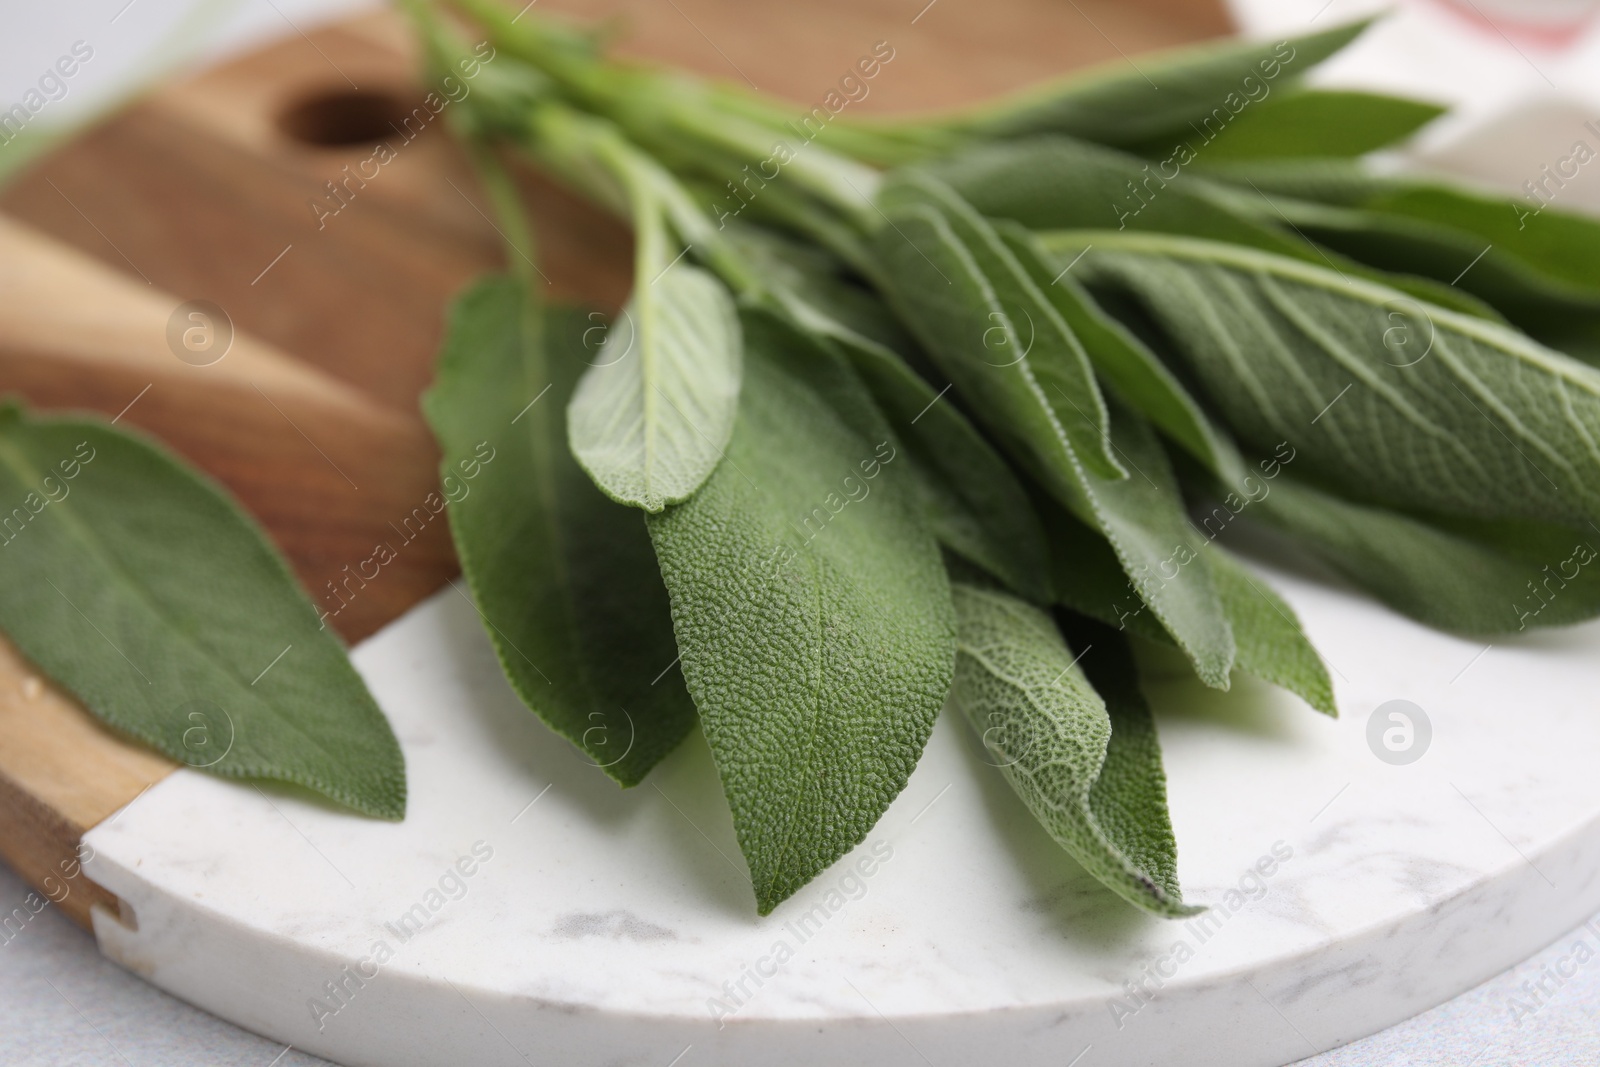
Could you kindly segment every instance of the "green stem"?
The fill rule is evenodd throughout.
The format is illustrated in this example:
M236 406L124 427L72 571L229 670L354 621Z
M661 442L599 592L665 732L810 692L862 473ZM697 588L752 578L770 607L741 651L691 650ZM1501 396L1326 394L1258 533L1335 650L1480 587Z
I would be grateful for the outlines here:
M762 193L771 193L753 202L758 214L808 237L834 254L882 292L886 283L860 231L840 219L822 205L794 190L776 186Z
M490 148L479 141L470 138L465 141L471 161L483 187L489 196L494 213L499 219L498 230L507 248L507 265L511 272L520 279L529 293L535 292L536 280L544 280L537 267L534 237L518 188L503 164Z
M499 0L445 0L452 6L461 11L488 30L496 45L523 61L541 69L584 97L603 92L601 63L594 57L592 39L574 30L561 26L548 17L513 15ZM420 0L404 0L413 4Z
M638 263L649 263L648 275L641 277L638 284L647 284L670 260L664 243L657 252L655 234L644 231L667 222L686 246L693 248L734 289L747 293L761 289L757 274L723 241L717 228L672 173L634 145L611 123L554 103L542 104L529 124L531 147L541 160L616 213L631 215L639 235ZM625 192L626 205L608 187L614 186Z
M813 133L803 125L810 114L801 114L797 125L796 106L787 101L762 96L745 91L738 86L712 85L707 88L708 100L717 110L758 123L775 134L801 134L803 141L825 143L829 151L875 167L891 167L918 162L955 147L960 139L937 129L925 128L921 122L879 118L853 119L845 117L830 118Z
M481 124L471 120L471 104L464 99L446 118L465 147L474 170L490 199L492 208L499 221L497 229L506 245L508 269L523 283L526 292L533 295L538 272L533 234L517 188L506 169L480 134ZM412 20L422 40L427 62L436 73L453 71L458 62L470 56L465 42L441 21L429 0L399 0L400 5Z
M502 49L548 74L578 103L615 121L635 140L661 152L681 151L680 141L686 140L698 147L697 157L709 151L734 160L737 166L757 169L765 181L786 177L849 219L858 229L868 233L878 223L871 205L880 179L875 169L809 142L791 145L792 132L771 106L723 87L711 88L678 75L600 59L586 51L572 31L556 28L550 19L534 15L513 19L495 0L449 0L483 25Z

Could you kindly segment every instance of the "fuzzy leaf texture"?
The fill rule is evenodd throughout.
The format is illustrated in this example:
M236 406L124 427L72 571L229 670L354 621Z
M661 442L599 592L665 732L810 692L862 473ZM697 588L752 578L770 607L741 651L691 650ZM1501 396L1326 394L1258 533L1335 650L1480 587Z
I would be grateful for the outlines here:
M1089 292L1064 269L1058 271L1034 235L1014 224L1003 223L997 226L1021 264L1025 266L1087 351L1097 374L1150 422L1209 469L1220 472L1231 483L1238 481L1240 462L1231 443L1220 436L1177 377L1143 341L1095 301Z
M1323 714L1337 716L1331 682L1321 658L1308 640L1294 611L1275 591L1214 542L1205 547L1212 578L1236 643L1235 669L1286 689ZM1161 621L1130 593L1110 546L1092 531L1058 509L1046 508L1047 526L1055 549L1056 587L1061 605L1137 638L1176 647L1177 642Z
M1536 276L1522 282L1531 289L1548 288L1577 299L1600 300L1600 222L1593 217L1564 211L1549 204L1561 191L1550 181L1535 186L1536 197L1508 198L1491 190L1479 190L1439 177L1373 174L1358 165L1342 161L1308 160L1240 165L1221 169L1218 176L1301 201L1312 201L1380 216L1367 222L1370 239L1381 238L1383 227L1392 227L1397 241L1412 233L1420 242L1430 236L1441 240L1452 233L1478 239L1458 246L1485 257L1471 272L1460 274L1466 263L1451 264L1464 286L1484 262L1522 270ZM1400 263L1393 268L1431 274L1432 270L1416 270L1426 262ZM1351 254L1364 254L1365 248L1355 243ZM1319 229L1323 223L1308 217ZM1492 299L1493 288L1483 294Z
M1319 654L1304 633L1296 613L1279 594L1218 545L1211 548L1212 573L1238 645L1237 669L1294 693L1314 709L1332 717L1338 717L1331 679Z
M1225 690L1238 652L1227 610L1212 575L1210 559L1187 515L1170 464L1154 432L1134 413L1119 409L1114 432L1118 447L1136 474L1120 484L1090 483L1095 507L1088 517L1059 514L1049 502L1041 503L1055 559L1054 585L1062 601L1122 628L1129 617L1139 617L1186 653L1202 682Z
M0 525L0 625L25 656L109 725L188 765L227 777L264 779L300 785L369 815L399 820L405 813L406 789L403 755L386 721L334 634L325 628L285 562L252 519L218 487L154 443L96 420L30 416L14 405L0 406L0 496L9 506Z
M633 295L573 393L568 414L570 448L598 486L614 500L653 512L692 496L719 461L732 431L740 380L740 335L732 298L720 282L700 269L679 261L651 280L640 276Z
M848 284L837 274L837 264L817 249L786 240L751 226L728 227L728 238L759 269L772 299L798 328L841 347L881 408L903 447L936 537L951 550L978 565L1029 599L1049 601L1049 560L1042 530L1023 488L1009 467L955 405L915 370L903 356L914 344L887 308L870 292Z
M1535 628L1577 623L1600 615L1600 538L1593 529L1522 523L1464 523L1445 525L1424 522L1395 511L1354 503L1283 476L1255 512L1352 583L1393 608L1438 630L1477 635L1518 633Z
M1145 600L1176 637L1206 683L1226 689L1234 652L1232 637L1160 447L1142 419L1124 407L1105 408L1109 422L1100 446L1133 473L1121 478L1100 477L1087 469L1060 419L1061 412L1076 413L1085 426L1091 421L1079 396L1085 387L1100 395L1090 371L1087 381L1061 373L1049 361L1035 367L1035 351L1025 346L986 268L1000 264L1029 282L1012 291L1027 298L1041 333L1048 328L1071 340L1071 352L1087 363L1077 340L997 234L982 218L970 217L963 224L968 233L988 232L1005 256L978 257L950 220L924 203L889 212L892 223L878 233L878 248L892 296L935 360L985 425L1048 492L1111 543L1132 584L1128 595ZM987 345L997 322L1008 324L1002 344ZM1060 354L1042 349L1043 361Z
M1428 177L1376 177L1344 163L1306 160L1302 163L1227 167L1220 173L1230 180L1251 184L1263 196L1272 191L1272 211L1278 218L1341 253L1381 268L1436 279L1477 295L1541 342L1600 363L1600 221L1550 207L1546 200L1560 195L1554 179L1542 178L1543 188L1514 200Z
M954 616L940 552L906 488L895 451L846 420L829 396L849 391L871 404L845 361L767 313L745 313L746 366L739 415L725 460L695 497L648 520L668 590L683 668L730 805L738 841L749 865L758 908L764 915L862 840L907 781L948 691L954 660Z
M1600 517L1600 373L1504 326L1419 303L1399 291L1292 260L1218 243L1162 236L1096 233L1072 239L1096 244L1079 269L1098 281L1126 288L1148 306L1230 427L1252 446L1266 450L1288 440L1307 468L1354 498L1391 507L1490 519L1515 518L1575 525Z
M451 529L466 581L507 678L523 702L622 786L633 786L693 728L695 711L678 668L668 600L640 513L604 497L566 448L565 402L606 329L604 322L571 309L535 310L516 279L489 278L476 284L457 300L424 409L443 452L441 472L447 494L453 485L467 491L449 507Z
M1135 680L1131 659L1117 634L1101 630L1081 656L1101 666L1097 690L1048 614L1004 593L958 584L953 589L960 632L953 698L996 759L1005 778L1052 838L1102 884L1142 910L1166 917L1181 917L1203 910L1183 903L1177 879L1176 848L1166 804L1165 779L1154 724Z
M946 224L976 269L967 279L977 284L982 297L965 310L982 312L985 328L946 340L946 344L981 345L981 362L990 368L1026 367L1026 377L1035 380L1052 408L1054 421L1062 428L1066 444L1085 468L1102 477L1123 478L1128 474L1108 442L1106 406L1083 347L995 228L947 185L928 173L907 169L888 179L878 199L889 225L880 229L879 242L903 257L908 238L898 228L897 218L934 216ZM935 265L945 287L922 295L924 299L961 298L956 281Z

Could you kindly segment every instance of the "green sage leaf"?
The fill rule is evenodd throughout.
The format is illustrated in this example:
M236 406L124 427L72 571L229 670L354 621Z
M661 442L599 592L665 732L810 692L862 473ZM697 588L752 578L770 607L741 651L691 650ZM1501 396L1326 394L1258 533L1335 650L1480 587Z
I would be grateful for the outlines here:
M1210 120L1226 125L1283 79L1295 78L1346 46L1371 24L1369 19L1278 42L1232 40L1174 50L1156 56L1142 56L1136 66L1123 59L949 116L891 123L895 129L949 131L968 138L1009 139L1040 133L1061 133L1112 146L1137 145Z
M744 314L746 365L739 415L725 460L692 499L649 518L649 528L669 593L683 669L728 798L761 913L767 913L862 839L908 780L948 691L954 659L954 617L939 551L904 484L892 444L874 440L843 419L829 395L862 388L841 356L816 345L770 314Z
M1363 161L1346 158L1287 158L1229 161L1208 169L1207 178L1283 196L1294 201L1334 206L1356 207L1376 190L1383 188L1391 177L1375 175Z
M818 250L747 226L728 228L729 239L749 261L759 266L763 281L778 306L797 326L840 347L872 394L901 444L934 533L945 546L997 577L1018 593L1040 602L1049 602L1049 561L1042 528L1017 477L959 409L910 365L904 356L915 344L876 296L839 278L837 264Z
M28 658L109 725L176 759L214 774L298 784L366 814L391 819L404 817L406 794L403 755L387 723L335 636L319 623L316 611L263 531L218 487L155 443L97 420L29 416L14 404L0 406L0 498L9 506L0 522L0 625Z
M1252 102L1225 124L1184 125L1133 149L1141 154L1164 159L1186 146L1200 165L1247 160L1298 158L1351 158L1401 142L1446 112L1447 108L1418 100L1360 91L1307 89L1296 85Z
M953 698L1000 764L1001 772L1051 837L1100 882L1140 909L1167 917L1181 917L1203 910L1183 904L1176 869L1176 844L1170 823L1158 740L1149 709L1138 689L1130 658L1116 633L1101 630L1077 655L1063 639L1049 615L1018 599L996 591L957 584L952 590L960 626ZM1091 663L1096 671L1093 685L1085 671Z
M1193 541L1193 535L1160 444L1138 416L1124 408L1112 416L1102 447L1120 457L1131 475L1120 479L1101 477L1086 469L1057 416L1063 410L1088 418L1072 395L1077 383L1035 371L1033 357L1011 333L997 352L983 346L984 335L1001 319L1009 321L982 265L945 217L923 203L889 213L894 224L877 235L887 281L903 316L988 429L1053 497L1111 542L1123 567L1162 622L1170 628L1206 683L1225 689L1235 650L1226 619ZM1037 321L1054 321L1065 337L1072 334L1035 286L1030 299L1045 305ZM1011 256L1009 266L1026 277L1026 269Z
M1590 528L1568 529L1540 523L1446 524L1425 521L1391 510L1352 502L1285 476L1251 513L1284 532L1350 582L1398 611L1433 627L1457 633L1492 635L1584 621L1600 614L1600 535Z
M1299 230L1343 254L1385 270L1436 279L1478 296L1533 336L1555 347L1587 354L1600 339L1600 220L1553 209L1539 197L1507 197L1425 177L1382 177L1320 160L1298 165L1226 169L1224 176L1275 192L1274 209Z
M1239 460L1233 446L1219 435L1194 399L1160 358L1126 326L1104 310L1067 270L1056 271L1042 245L1032 233L1012 223L997 227L1017 257L1035 279L1083 345L1099 375L1150 422L1207 467L1232 484L1239 480Z
M572 395L568 419L571 450L596 483L611 499L653 512L690 497L719 462L732 431L740 380L740 341L738 321L731 296L719 281L699 268L681 262L668 265L652 279L641 271L633 295Z
M1481 317L1497 319L1496 313L1474 297L1430 278L1386 273L1313 243L1264 191L1244 191L1184 168L1184 156L1158 165L1126 153L1054 135L983 146L960 153L927 168L984 214L1036 230L1089 229L1166 233L1227 242L1298 259L1401 289L1418 298Z
M1337 709L1332 686L1325 664L1305 634L1297 615L1284 599L1264 581L1251 575L1244 565L1219 546L1211 546L1212 573L1238 644L1237 669L1294 693L1319 712L1337 718Z
M1211 575L1236 643L1235 669L1286 689L1320 712L1336 717L1336 705L1325 665L1305 634L1296 613L1267 583L1250 575L1243 565L1213 541L1205 547ZM1060 605L1128 634L1160 644L1177 645L1175 639L1143 602L1136 589L1121 575L1115 553L1104 539L1060 509L1046 506L1047 526L1055 548L1056 587Z
M942 339L943 346L959 345L969 350L987 368L1025 367L1027 377L1038 381L1067 442L1084 467L1102 477L1123 478L1127 473L1107 442L1107 409L1081 344L991 224L942 181L925 172L906 169L888 179L878 198L888 224L879 230L878 246L900 260L906 258L908 244L929 267L934 265L899 229L900 221L932 213L942 220L976 270L967 270L967 281L981 292L976 302L968 302L954 313L967 316L980 312L982 327ZM957 282L935 266L943 288L918 294L923 303L960 297Z
M1150 609L1140 636L1166 633L1194 664L1198 678L1216 688L1227 689L1237 650L1228 615L1213 580L1202 539L1188 519L1169 460L1148 424L1118 405L1113 432L1120 453L1125 456L1135 475L1120 483L1088 482L1084 488L1093 503L1087 514L1061 515L1041 504L1055 559L1054 583L1059 597L1071 605L1121 628ZM1079 607L1086 602L1095 604L1093 609Z
M1134 474L1121 482L1085 479L1094 527L1111 545L1137 597L1149 608L1192 663L1200 680L1213 687L1225 690L1238 652L1227 613L1219 596L1201 539L1188 519L1169 460L1149 424L1115 401L1112 440Z
M1222 171L1222 176L1291 198L1371 212L1383 218L1372 223L1371 240L1383 238L1382 227L1392 226L1397 237L1414 234L1420 245L1428 239L1444 241L1450 232L1479 239L1459 246L1475 256L1492 245L1472 271L1462 274L1465 263L1439 265L1437 274L1431 261L1393 268L1438 277L1448 270L1464 284L1487 262L1534 275L1526 284L1535 289L1549 288L1580 299L1600 299L1600 220L1551 207L1543 197L1514 197L1427 175L1375 175L1356 165L1322 160L1244 165ZM1319 229L1323 219L1308 216ZM1554 189L1538 190L1553 197Z
M637 512L607 499L594 485L566 448L565 405L587 360L593 357L605 324L568 309L538 310L515 279L490 277L458 298L424 409L443 452L441 468L446 493L452 496L450 525L465 578L507 678L525 704L623 786L635 785L694 727L695 711L678 668L668 600L643 520Z
M1165 236L1094 233L1075 238L1077 244L1095 243L1079 271L1130 290L1150 309L1231 427L1251 446L1265 450L1288 440L1310 470L1353 497L1397 508L1484 518L1514 518L1572 524L1600 518L1600 372L1542 346L1508 327L1419 303L1393 289L1286 258L1225 244Z
M1283 234L1275 227L1235 208L1230 191L1211 184L1204 177L1179 170L1164 174L1148 161L1113 149L1060 136L1044 136L971 148L930 165L929 169L986 217L1010 220L1032 230L1083 229L1127 229L1178 234L1232 242L1299 258L1308 252L1303 243Z

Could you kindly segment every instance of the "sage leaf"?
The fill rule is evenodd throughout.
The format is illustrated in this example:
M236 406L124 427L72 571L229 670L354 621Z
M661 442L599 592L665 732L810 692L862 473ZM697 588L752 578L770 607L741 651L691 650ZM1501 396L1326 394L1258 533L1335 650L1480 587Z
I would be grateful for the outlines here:
M1422 101L1363 91L1314 89L1292 86L1251 102L1225 125L1184 126L1132 149L1143 155L1167 159L1182 146L1187 146L1200 166L1245 160L1300 158L1352 158L1401 142L1446 112L1446 107Z
M1078 609L1123 629L1135 618L1134 633L1160 640L1163 633L1187 655L1203 683L1225 690L1238 652L1227 613L1213 580L1201 537L1187 516L1171 466L1152 429L1135 414L1115 405L1114 441L1135 474L1121 483L1086 481L1084 489L1092 504L1086 513L1063 515L1055 508L1039 503L1055 558L1054 583L1059 598Z
M1254 183L1261 190L1275 190L1274 207L1290 224L1334 250L1381 269L1445 281L1486 301L1529 334L1554 347L1590 351L1600 333L1600 222L1525 199L1513 199L1426 177L1380 177L1321 161L1308 161L1301 165L1224 171L1225 176Z
M1126 153L1056 135L983 146L963 152L926 168L987 217L1007 220L1032 230L1089 229L1166 233L1227 242L1298 259L1399 288L1418 298L1479 317L1500 318L1477 298L1430 278L1386 273L1311 242L1274 200L1259 190L1245 191L1178 167L1161 167ZM1071 266L1070 258L1057 271Z
M1203 910L1183 904L1176 869L1176 845L1167 809L1164 774L1155 727L1134 676L1130 657L1115 632L1103 631L1077 654L1066 644L1049 615L1020 600L997 591L956 584L952 590L960 627L953 699L998 761L1003 776L1054 840L1102 884L1142 910L1166 917L1181 917ZM1084 671L1090 662L1098 668L1094 685Z
M1129 580L1111 543L1097 530L1073 516L1054 500L1038 499L1037 504L1051 547L1057 604L1139 638L1156 643L1173 645L1177 644L1145 602L1138 587Z
M1227 622L1193 542L1193 535L1161 447L1142 420L1125 408L1111 421L1102 447L1125 459L1130 475L1119 479L1099 477L1085 468L1056 414L1079 407L1071 394L1074 383L1034 373L1032 354L1012 355L1014 339L1008 334L996 360L983 344L983 335L1003 314L982 266L946 218L923 203L889 212L894 224L879 232L878 245L890 291L906 319L986 427L1052 497L1107 539L1138 590L1137 594L1173 632L1205 682L1226 689L1234 648ZM1065 327L1048 303L1046 314ZM1027 273L1012 257L1014 269Z
M746 264L746 273L781 309L807 331L854 345L874 345L903 357L914 349L914 340L874 291L847 278L847 262L821 247L761 226L736 222L725 223L719 237Z
M1122 59L999 100L947 116L887 124L898 131L948 131L967 138L1006 139L1041 133L1062 133L1112 146L1138 145L1218 116L1223 124L1251 106L1251 98L1280 79L1295 78L1335 53L1364 31L1372 20L1364 20L1277 42L1231 41L1204 44L1141 58L1136 67Z
M1430 626L1452 632L1480 635L1518 633L1528 629L1587 621L1600 613L1600 535L1590 528L1574 529L1527 523L1452 524L1424 521L1393 510L1355 503L1284 475L1251 513L1286 534L1344 578L1396 610Z
M1419 303L1393 289L1293 260L1226 244L1166 236L1094 233L1078 240L1095 244L1079 271L1129 290L1149 308L1229 426L1251 445L1264 450L1288 440L1310 470L1353 497L1396 508L1484 518L1517 518L1574 525L1600 517L1600 371L1545 348L1510 328Z
M746 226L728 228L728 238L759 270L774 302L798 327L837 346L847 355L905 449L905 459L935 535L945 546L1004 581L1012 589L1041 603L1050 601L1048 553L1041 526L1017 477L954 403L913 368L902 353L911 351L915 344L878 297L839 278L836 264L819 250Z
M1321 713L1337 716L1336 704L1326 667L1306 635L1294 610L1265 582L1251 575L1241 563L1214 541L1204 547L1214 584L1236 644L1235 669L1290 691ZM1133 636L1159 644L1176 646L1173 636L1136 596L1120 572L1115 554L1105 539L1055 506L1042 505L1055 553L1055 584L1060 605Z
M1191 661L1199 678L1213 688L1228 689L1231 669L1236 665L1237 649L1226 605L1213 578L1203 539L1188 518L1169 460L1149 425L1114 402L1114 440L1135 474L1122 483L1088 481L1085 488L1092 505L1086 515L1074 515L1054 501L1036 501L1052 547L1053 581L1059 601L1097 619L1144 637L1176 645Z
M977 312L981 327L942 339L944 347L962 346L988 369L1026 365L1026 377L1038 382L1073 453L1087 469L1102 477L1123 478L1128 474L1108 444L1106 407L1082 346L992 225L941 180L915 169L900 171L886 181L878 199L889 225L879 229L878 246L903 260L910 240L898 228L897 219L932 212L945 223L974 269L966 269L967 281L981 292L976 302L968 302L957 312L969 317ZM936 267L946 290L920 293L925 302L959 295L954 282ZM913 245L912 249L931 267L933 262ZM927 335L921 340L932 348Z
M566 448L565 407L588 357L592 358L605 325L570 309L538 309L516 279L498 277L482 280L457 299L424 410L442 449L441 471L458 558L483 623L508 680L524 703L622 786L635 785L694 727L695 711L678 668L669 604L644 523L638 512L609 500L594 485Z
M732 297L718 280L699 268L679 261L652 278L640 271L632 297L572 395L568 419L571 450L599 487L614 500L653 512L690 497L719 462L731 434L740 381L740 334Z
M984 216L1010 220L1032 230L1085 229L1128 229L1179 234L1237 243L1296 257L1308 254L1304 245L1248 212L1236 210L1231 190L1216 186L1201 176L1182 172L1165 177L1148 161L1123 152L1061 136L1043 136L970 148L926 167Z
M227 776L298 784L363 813L387 819L404 817L406 792L403 756L388 724L333 633L325 629L285 562L255 523L225 492L152 441L102 422L73 417L35 417L10 403L0 407L0 497L8 506L0 527L0 624L22 653L106 724L192 767Z
M1333 688L1325 664L1305 634L1297 615L1284 599L1264 581L1252 576L1245 566L1218 545L1211 546L1212 575L1230 622L1238 648L1237 669L1296 694L1314 709L1332 717L1338 717Z
M1233 485L1243 475L1233 446L1219 435L1194 399L1160 358L1142 340L1117 319L1102 309L1089 292L1064 270L1057 272L1046 251L1033 234L1014 223L997 227L1017 257L1048 296L1064 320L1083 345L1100 377L1138 410L1140 414L1207 467Z
M1154 432L1145 421L1115 401L1112 440L1134 474L1119 482L1088 478L1084 482L1095 530L1110 543L1130 583L1130 597L1147 605L1194 666L1198 677L1213 688L1227 689L1237 650L1231 626L1211 575L1210 566L1197 532L1189 521L1170 464Z
M1375 175L1361 160L1342 158L1286 158L1226 161L1208 169L1207 178L1286 197L1291 201L1332 206L1357 207L1372 194L1385 188L1392 177Z
M1047 547L1041 525L1016 474L949 398L887 350L844 344L858 374L873 395L905 450L914 492L920 498L931 529L942 544L1002 580L1009 588L1035 602L1048 603L1052 597Z
M1375 175L1359 166L1338 161L1310 160L1229 167L1221 176L1295 199L1354 209L1381 217L1367 224L1376 230L1391 226L1397 239L1414 233L1419 241L1444 239L1451 233L1479 239L1459 246L1486 255L1472 270L1462 275L1463 264L1450 264L1464 286L1485 263L1525 271L1535 278L1525 283L1533 290L1548 288L1582 300L1600 298L1600 219L1559 210L1541 202L1478 189L1440 177L1424 175ZM1438 277L1449 268L1422 261L1393 268ZM1307 216L1318 229L1337 216ZM1378 241L1386 235L1376 231L1369 239Z
M683 669L730 805L737 836L751 873L758 908L764 915L860 841L908 780L948 691L954 660L954 616L938 548L905 488L892 445L872 439L844 420L829 395L861 387L845 361L769 314L751 310L743 315L746 357L740 412L725 460L692 499L648 518L649 528L669 594Z

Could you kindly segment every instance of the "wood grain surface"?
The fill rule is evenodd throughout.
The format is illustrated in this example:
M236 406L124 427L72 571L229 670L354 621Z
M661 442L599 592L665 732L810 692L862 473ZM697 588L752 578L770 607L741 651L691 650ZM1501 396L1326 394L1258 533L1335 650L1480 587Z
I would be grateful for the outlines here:
M433 523L353 599L333 591L344 568L366 558L436 488L436 452L417 411L449 298L472 277L500 266L500 239L461 155L438 119L405 137L396 130L422 96L404 23L381 11L275 44L152 92L32 166L0 192L0 394L17 393L37 407L94 410L155 435L225 484L267 528L346 640L364 638L448 581L456 572L444 523ZM1008 3L927 0L546 0L540 8L619 24L619 51L668 62L786 96L808 111L880 40L895 50L857 109L881 114L967 103L1071 69L1228 32L1217 0L1014 0ZM0 855L72 918L87 925L90 905L116 903L76 871L79 838L177 766L105 729L0 639ZM615 308L627 295L631 241L624 227L532 173L521 172L552 295ZM215 304L232 328L232 343L215 363L181 357L168 336L195 300ZM384 142L396 156L367 181L352 172ZM346 190L342 203L327 196L330 181Z

